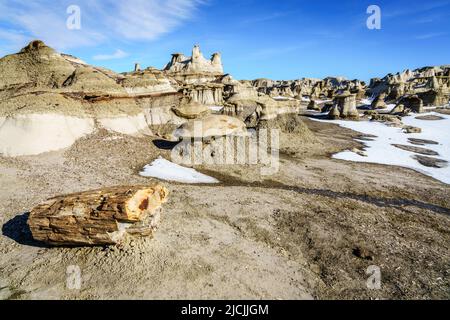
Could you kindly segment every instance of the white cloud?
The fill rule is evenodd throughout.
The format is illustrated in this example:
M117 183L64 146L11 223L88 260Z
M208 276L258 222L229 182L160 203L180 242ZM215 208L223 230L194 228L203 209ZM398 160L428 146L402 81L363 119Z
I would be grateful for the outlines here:
M425 40L434 38L439 37L446 35L446 33L440 32L436 33L434 33L422 34L415 37L418 40Z
M133 0L131 1L115 1L117 16L113 18L116 20L110 23L115 25L116 31L127 39L138 40L152 40L157 38L163 34L170 32L182 22L192 18L192 14L202 2L197 0L169 0L163 1Z
M127 57L128 55L127 53L119 49L118 49L112 54L106 54L96 55L92 58L95 60L108 60L121 59Z
M29 38L40 39L59 50L88 46L93 46L103 43L127 40L147 41L156 39L165 34L173 31L183 23L192 18L199 6L205 4L205 0L130 0L126 1L106 0L64 0L56 2L48 0L21 1L17 0L0 0L0 22L9 27L3 27L0 31L7 32L18 30ZM81 22L82 28L78 30L69 30L65 24L69 16L66 11L71 4L77 4L81 10ZM11 40L3 37L1 45Z
M249 53L249 57L259 59L266 59L276 57L280 57L283 55L288 54L294 52L299 52L302 50L310 48L318 44L318 40L310 40L308 41L303 41L301 44L289 46L275 45L269 48L262 48L256 49L251 53Z

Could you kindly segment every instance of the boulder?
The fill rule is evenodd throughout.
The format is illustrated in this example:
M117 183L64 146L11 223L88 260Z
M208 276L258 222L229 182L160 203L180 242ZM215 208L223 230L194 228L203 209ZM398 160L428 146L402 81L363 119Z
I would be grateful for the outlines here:
M322 108L321 109L321 113L325 113L330 112L334 105L334 103L332 102L326 102Z
M340 117L340 113L339 109L337 105L333 106L329 112L328 117L333 120L339 119Z
M438 121L446 119L440 116L434 115L426 115L424 116L419 116L414 119L429 121Z
M315 100L311 100L309 103L307 108L308 110L321 111L321 109L319 105Z
M403 115L405 112L405 106L403 104L399 104L391 110L390 114L395 115Z
M408 138L408 142L412 144L421 146L428 145L439 145L439 143L435 141L431 140L424 139L412 138Z
M353 148L351 151L363 157L367 157L367 155L364 151L357 148Z
M422 129L417 127L411 126L404 126L403 129L404 132L408 134L417 133L421 133L422 131Z
M436 151L420 147L414 146L405 145L397 144L391 144L396 148L415 153L422 155L431 156L439 156L439 152L438 154Z
M418 113L422 113L424 112L424 108L423 100L421 99L416 95L409 95L401 98L398 103L402 104L413 112Z
M178 116L187 119L195 119L203 117L207 115L211 112L209 108L205 105L199 103L192 100L188 101L184 99L180 104L179 106L175 107L172 108L172 111Z
M386 95L385 93L381 93L380 95L376 97L374 101L372 102L371 107L374 110L380 109L384 109L387 107L385 101Z
M175 138L206 138L233 135L246 135L247 133L246 124L242 121L236 118L224 115L210 115L202 119L192 120L180 126L173 134Z
M329 118L334 119L340 118L349 119L359 119L359 115L358 111L356 107L356 95L346 91L341 94L335 97L334 101L334 105L329 114Z
M431 157L420 155L415 155L412 157L422 165L427 167L436 168L444 168L448 167L448 161Z
M374 121L384 122L385 124L389 126L402 128L404 126L401 120L401 117L395 115L385 114L374 114L371 116L371 120Z
M31 210L28 222L33 238L38 241L57 246L101 246L118 244L128 235L138 237L144 237L151 236L159 222L161 205L167 201L168 190L160 185L137 187L117 187L60 196L47 200Z

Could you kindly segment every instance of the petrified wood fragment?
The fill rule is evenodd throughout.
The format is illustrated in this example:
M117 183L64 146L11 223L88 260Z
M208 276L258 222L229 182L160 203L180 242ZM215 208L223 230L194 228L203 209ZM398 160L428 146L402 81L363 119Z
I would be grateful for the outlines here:
M48 200L34 208L31 212L28 223L34 239L53 245L67 245L71 246L86 245L113 245L121 241L127 234L144 237L151 236L159 222L161 205L167 201L168 192L166 188L160 185L153 186L115 187L60 196Z

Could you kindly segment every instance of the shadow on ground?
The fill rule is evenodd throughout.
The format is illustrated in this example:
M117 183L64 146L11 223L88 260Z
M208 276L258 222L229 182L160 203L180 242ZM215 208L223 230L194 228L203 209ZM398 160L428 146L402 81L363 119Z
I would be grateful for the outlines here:
M163 140L153 140L153 143L157 148L165 150L171 150L180 142L175 142Z
M382 208L395 208L407 213L411 212L405 207L409 206L413 206L421 209L433 211L435 213L442 214L450 216L450 208L445 207L434 204L412 199L398 198L390 198L373 196L366 194L360 194L348 192L336 191L325 189L309 188L297 186L290 186L277 181L269 180L265 180L262 182L245 182L239 179L208 170L203 170L202 173L212 176L221 181L221 184L225 186L235 186L254 187L266 189L275 189L295 192L301 194L321 196L333 199L349 199L366 203Z
M47 245L41 242L34 240L32 236L31 231L27 223L29 215L27 211L26 213L20 214L16 216L12 219L5 223L2 227L2 234L7 237L13 240L22 245L32 246L37 247L48 247Z

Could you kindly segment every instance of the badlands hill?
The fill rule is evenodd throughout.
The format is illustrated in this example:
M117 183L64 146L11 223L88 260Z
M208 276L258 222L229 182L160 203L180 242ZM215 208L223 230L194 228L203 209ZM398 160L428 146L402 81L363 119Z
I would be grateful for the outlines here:
M157 94L175 93L176 91L171 85L168 79L163 76L162 72L152 69L137 73L123 75L101 68L91 66L74 57L58 53L40 41L34 41L17 53L0 59L0 97L2 101L2 107L0 111L3 115L11 114L49 111L64 114L85 116L88 112L92 112L96 115L121 114L120 105L127 105L127 114L132 114L138 110L138 103L129 99L123 103L119 100L139 96L145 97ZM115 100L107 109L102 107L101 101L108 100ZM89 107L85 102L100 101L98 106Z
M164 124L180 125L183 121L170 111L172 107L180 103L181 96L161 71L152 68L125 74L118 74L109 70L91 66L74 57L58 53L40 41L34 41L17 53L0 59L0 138L0 151L6 155L36 154L69 146L76 140L101 128L120 133L135 135L153 135L152 129L158 130ZM34 137L41 137L37 142Z

